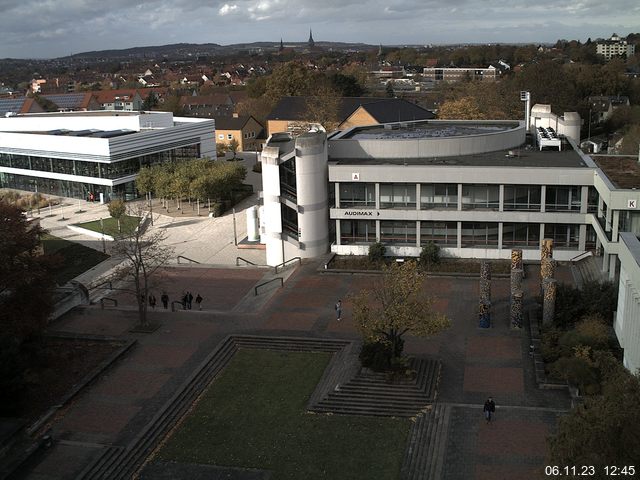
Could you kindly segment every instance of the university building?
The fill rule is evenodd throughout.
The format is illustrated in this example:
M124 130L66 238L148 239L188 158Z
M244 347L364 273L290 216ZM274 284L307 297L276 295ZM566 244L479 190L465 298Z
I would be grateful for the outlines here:
M366 255L372 242L383 242L389 255L417 257L427 241L438 244L444 257L508 259L513 248L522 249L525 260L539 261L542 239L551 238L554 242L554 259L567 261L589 251L601 256L602 271L613 281L619 272L625 291L616 322L616 332L632 332L632 347L624 357L628 368L640 368L640 249L637 237L640 233L640 176L638 159L588 156L577 149L581 118L571 111L558 118L547 106L535 105L527 121L418 121L356 127L328 134L318 129L295 138L287 133L272 134L261 153L264 203L260 229L267 248L267 263L274 266L294 257L309 258L328 253Z
M162 163L204 157L215 158L215 124L213 120L174 117L168 112L91 111L85 112L47 113L16 115L0 118L0 187L18 189L75 198L87 198L90 193L107 201L113 198L133 199L138 196L135 187L135 179L141 167Z

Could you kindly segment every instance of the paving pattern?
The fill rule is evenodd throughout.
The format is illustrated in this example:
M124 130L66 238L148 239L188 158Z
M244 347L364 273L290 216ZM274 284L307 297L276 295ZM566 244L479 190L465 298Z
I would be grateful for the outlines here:
M56 443L26 474L26 478L42 480L76 478L84 470L82 478L101 478L90 475L91 469L114 465L113 460L127 454L163 413L166 407L230 334L264 335L359 341L359 335L352 321L349 295L371 285L374 276L326 274L317 270L318 264L309 261L296 268L282 288L272 291L261 304L254 304L253 286L261 281L266 271L252 268L172 268L172 288L179 292L187 284L197 284L217 308L207 303L206 311L150 311L151 320L160 324L160 328L151 334L129 333L136 322L136 312L125 304L117 309L101 309L97 306L75 309L51 326L56 331L118 336L139 341L133 349L84 391L73 403L62 410L50 427ZM509 328L508 308L509 292L508 279L494 279L492 285L492 328L479 330L477 317L478 279L436 277L427 279L425 289L453 323L449 330L431 339L407 338L404 350L410 354L437 358L442 363L437 400L432 410L416 417L412 449L421 453L409 467L405 460L404 478L460 479L536 478L545 459L545 437L554 430L558 415L570 407L569 397L563 392L539 390L535 382L532 361L528 354L527 328L515 332ZM491 394L498 406L494 422L486 424L482 415L482 403ZM531 301L538 288L538 277L533 270L525 279L526 303ZM343 320L337 323L333 306L338 297L343 300ZM117 474L131 471L132 465L145 455L143 447L133 461Z

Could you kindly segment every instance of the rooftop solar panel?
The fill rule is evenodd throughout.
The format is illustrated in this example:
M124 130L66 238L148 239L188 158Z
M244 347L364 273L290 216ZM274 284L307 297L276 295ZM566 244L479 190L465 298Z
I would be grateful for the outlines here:
M77 94L44 95L45 98L51 101L56 104L59 108L66 109L76 108L80 106L85 96L82 92Z
M0 99L0 114L4 117L6 113L11 112L18 113L22 107L26 99L24 97L21 98Z

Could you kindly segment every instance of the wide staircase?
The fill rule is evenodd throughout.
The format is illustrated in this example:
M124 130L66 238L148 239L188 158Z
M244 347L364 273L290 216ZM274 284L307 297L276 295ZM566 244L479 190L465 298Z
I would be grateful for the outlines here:
M573 277L577 287L580 288L586 283L595 281L600 282L604 281L606 279L604 274L601 269L602 258L590 255L575 261L571 261L571 269Z
M309 410L321 413L382 416L412 417L424 411L435 399L441 364L438 360L423 358L412 358L409 368L416 373L410 378L397 378L391 377L387 374L370 371L366 369L358 369L352 377L325 392L325 396L309 407Z

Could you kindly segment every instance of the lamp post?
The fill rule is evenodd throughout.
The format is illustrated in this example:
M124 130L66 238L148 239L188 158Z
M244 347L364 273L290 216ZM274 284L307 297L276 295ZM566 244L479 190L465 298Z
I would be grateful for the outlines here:
M103 253L107 254L106 253L106 246L104 230L104 224L102 216L100 219L101 229L101 234Z
M151 222L152 227L154 224L152 208L152 196L151 192L148 192L149 206Z

